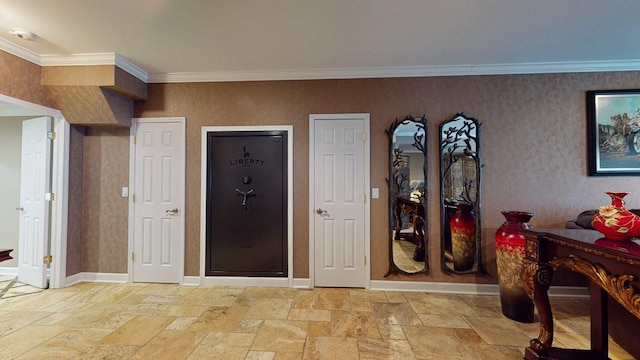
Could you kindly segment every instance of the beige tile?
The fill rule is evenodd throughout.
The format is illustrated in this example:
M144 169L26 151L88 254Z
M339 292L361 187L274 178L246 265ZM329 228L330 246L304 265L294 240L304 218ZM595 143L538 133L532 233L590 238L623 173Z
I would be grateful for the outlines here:
M93 347L79 355L73 358L73 360L93 360L97 359L104 360L117 360L126 359L130 358L133 354L139 350L140 346L128 345L97 345L99 346Z
M249 351L245 359L246 360L273 360L275 357L275 352L254 351Z
M331 321L331 310L324 310L302 309L291 309L288 316L288 320L295 320L318 321Z
M335 360L358 359L359 355L357 340L353 338L325 337L312 337L307 340L307 344L304 350L303 360Z
M239 296L238 300L249 298L255 299L258 298L266 298L289 299L293 299L296 297L299 290L286 288L259 287L249 287L244 290Z
M262 319L286 319L289 313L293 299L280 299L258 298L252 304L246 314L245 318Z
M276 320L265 320L261 328L256 335L250 350L261 351L288 352L303 352L307 336L308 322L304 321Z
M205 337L190 355L187 359L196 360L200 359L205 360L214 359L237 360L244 360L249 351L249 348L254 338L254 334L227 333L211 332Z
M380 338L380 334L374 314L370 312L358 312L336 311L332 311L331 328L331 336L338 337L351 337Z
M225 307L232 306L238 297L246 288L224 287L215 287L211 288L207 287L199 287L194 289L186 295L180 300L179 304L201 305L208 306L214 306Z
M351 304L351 311L372 311L372 302L387 302L387 298L384 292L375 292L359 289L349 289Z
M407 303L373 303L373 312L379 324L392 325L422 325L422 322L411 306Z
M188 357L205 336L205 332L165 330L159 333L139 350L131 359L143 359L165 360L184 359Z
M429 314L469 316L476 316L477 314L471 306L470 306L457 295L446 294L417 293L404 293L409 302L417 314Z
M54 313L48 312L25 311L21 310L11 311L2 309L4 310L0 310L0 337L7 335L38 321L39 321L52 315Z
M462 342L457 338L452 329L444 328L416 326L403 326L404 331L417 359L468 359L472 356L464 347Z
M465 320L463 316L444 315L434 314L419 314L418 316L422 322L426 326L436 327L457 328L470 328L470 326Z
M416 358L408 341L404 340L374 339L358 339L359 359L363 360L412 360Z
M248 310L248 307L235 306L230 307L211 307L200 316L193 324L190 329L197 331L222 332L233 332L238 326L243 319Z
M528 344L530 337L518 327L517 322L506 318L469 317L465 319L477 333L485 340L487 344L497 345L521 346L524 344Z
M474 329L468 328L452 328L452 332L455 334L458 339L464 343L486 344L486 342Z
M172 284L122 284L82 283L70 287L8 299L0 299L0 347L3 352L0 358L39 359L43 358L74 359L183 358L188 355L192 359L273 359L277 360L326 359L340 360L390 358L413 358L407 351L407 343L416 359L519 359L530 339L538 336L539 323L525 324L509 320L502 315L497 296L458 295L370 291L361 289L327 289L301 290L284 288L188 287ZM589 348L589 301L584 298L551 298L552 305L556 319L555 346ZM613 360L634 359L611 340L609 357ZM286 320L251 318L247 316L252 307L254 316L271 317L286 316ZM105 339L112 342L121 341L125 344L105 344Z
M380 334L383 339L387 339L398 340L406 339L406 337L402 328L401 325L379 325Z
M98 345L99 341L111 331L107 329L68 329L27 352L19 357L19 359L41 359L45 358L54 359L71 359L94 346Z
M196 317L177 317L173 322L166 327L166 330L189 330L192 326L194 322L199 318Z
M242 319L239 323L237 328L236 328L235 332L242 333L257 333L261 327L264 321L265 320L257 319Z
M172 305L163 312L162 315L167 316L172 316L193 317L197 317L201 315L210 307L201 305L177 304Z
M174 318L170 317L150 316L136 316L124 324L113 331L108 335L102 339L101 343L106 344L133 345L144 345L157 334L174 321Z
M465 344L466 349L473 355L472 359L481 360L489 359L494 360L507 360L522 359L524 355L524 346L494 346L482 344L467 343L469 344Z
M407 300L403 292L397 291L386 291L385 293L388 302L398 303L407 302Z
M302 360L303 354L304 353L288 352L276 352L275 355L274 360Z
M10 333L0 339L0 346L2 358L12 359L47 341L52 338L65 331L65 327L49 326L42 326L32 325Z
M315 309L334 310L350 310L350 297L348 289L332 289L323 288L307 291L299 291L293 303L293 308Z
M322 322L310 321L309 324L307 334L308 337L327 337L331 336L331 322Z

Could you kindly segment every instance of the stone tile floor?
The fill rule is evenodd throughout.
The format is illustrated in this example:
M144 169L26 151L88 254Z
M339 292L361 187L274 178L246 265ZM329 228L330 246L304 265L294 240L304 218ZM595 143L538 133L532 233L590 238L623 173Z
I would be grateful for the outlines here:
M538 334L538 324L522 324L502 317L498 296L457 295L409 292L388 292L353 289L320 288L312 290L252 287L193 287L180 285L82 283L65 288L0 299L0 359L244 359L248 360L329 359L343 360L396 359L406 360L417 359L522 359L525 344ZM589 348L589 311L587 298L551 298L556 318L556 347ZM615 360L633 358L610 341L610 357Z

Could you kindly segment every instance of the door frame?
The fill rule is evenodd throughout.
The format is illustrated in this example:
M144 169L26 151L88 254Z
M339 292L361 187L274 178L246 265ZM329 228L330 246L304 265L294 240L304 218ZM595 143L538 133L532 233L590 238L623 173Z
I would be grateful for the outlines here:
M16 106L27 111L35 116L51 116L54 120L53 127L56 137L53 143L51 171L52 180L51 185L51 191L56 195L50 210L50 249L45 249L45 253L52 255L53 260L50 265L49 288L62 288L66 286L67 235L68 215L68 198L69 150L70 125L59 110L32 103L0 94L0 102Z
M130 134L129 181L129 194L128 199L129 209L127 268L128 282L133 284L133 273L134 269L131 255L134 250L135 220L135 208L133 200L136 179L135 175L136 143L135 138L139 123L163 123L176 122L180 123L182 135L180 138L183 158L183 166L177 170L182 176L182 187L184 191L182 195L182 200L179 205L182 210L182 216L178 219L183 230L180 248L179 264L181 283L184 284L184 274L186 249L186 222L185 220L186 210L185 206L186 202L186 117L149 117L147 118L132 118Z
M365 133L364 150L364 193L366 197L364 213L364 252L366 259L364 271L365 275L362 286L366 289L370 289L371 281L370 230L370 205L371 201L370 190L370 118L370 114L366 113L349 113L345 114L310 114L309 117L309 281L309 287L314 289L315 285L315 208L315 169L313 165L315 161L315 120L362 120Z
M272 126L203 126L201 136L201 191L200 200L201 204L200 221L200 285L241 286L260 286L293 287L293 225L294 221L293 204L293 144L294 134L292 125L274 125ZM206 250L206 224L205 220L207 212L206 202L207 190L207 132L241 132L244 131L248 132L265 131L287 131L287 219L287 262L288 266L287 277L247 277L225 276L205 276Z

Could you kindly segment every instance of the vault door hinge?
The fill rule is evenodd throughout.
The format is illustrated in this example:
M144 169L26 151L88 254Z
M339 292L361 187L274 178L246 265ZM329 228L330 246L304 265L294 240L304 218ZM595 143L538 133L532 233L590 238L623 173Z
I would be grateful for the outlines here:
M45 257L44 255L43 262L45 264L51 264L53 260L53 259L52 255L46 255Z
M47 134L47 138L51 140L55 140L56 136L56 133L53 131L48 131Z

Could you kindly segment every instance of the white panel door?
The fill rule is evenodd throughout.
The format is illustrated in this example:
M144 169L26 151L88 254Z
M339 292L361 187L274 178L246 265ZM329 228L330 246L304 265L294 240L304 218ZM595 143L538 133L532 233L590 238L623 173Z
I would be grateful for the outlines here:
M137 123L135 136L134 179L134 213L133 246L133 281L142 282L181 283L184 266L184 233L185 159L184 124L178 121L147 122L142 120Z
M42 117L23 121L22 132L20 210L18 261L18 280L36 287L43 288L47 287L47 278L46 274L47 268L43 260L48 251L49 231L49 217L50 203L45 200L45 194L50 191L51 142L46 135L51 129L51 121L49 117Z
M315 213L314 218L314 278L315 286L348 287L365 287L365 228L364 123L363 119L351 120L341 119L337 120L315 119L314 124L314 168L315 172L313 209Z

